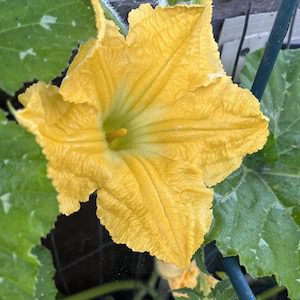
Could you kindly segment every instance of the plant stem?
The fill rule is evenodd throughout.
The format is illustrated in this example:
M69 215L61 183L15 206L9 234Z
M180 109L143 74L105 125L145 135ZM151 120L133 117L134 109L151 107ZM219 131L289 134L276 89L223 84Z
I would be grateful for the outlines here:
M155 270L153 270L151 277L149 279L148 284L151 288L155 288L157 281L159 277L158 272Z
M7 100L6 103L8 109L11 114L16 120L16 114L17 112L9 100Z
M128 32L128 27L127 25L122 19L118 13L109 2L108 0L100 0L104 13L106 17L114 22L119 28L122 35L127 36Z
M147 284L145 288L144 289L140 289L136 294L133 300L141 300L143 299L145 295L149 294L152 298L153 299L158 299L157 291L155 289L156 284L159 277L157 272L154 270L150 278L149 279Z
M64 300L88 300L97 297L101 296L114 292L124 290L141 289L141 288L145 289L147 288L142 282L138 281L130 280L127 281L123 280L125 281L120 281L108 283L79 293L68 297L64 298Z
M182 0L167 0L169 6L170 6L182 3L191 4L202 4L202 1L204 0L188 0L190 1L184 0L186 1Z
M275 286L265 291L259 295L257 296L257 300L266 300L270 299L270 298L275 296L279 293L285 290L285 287L283 286Z

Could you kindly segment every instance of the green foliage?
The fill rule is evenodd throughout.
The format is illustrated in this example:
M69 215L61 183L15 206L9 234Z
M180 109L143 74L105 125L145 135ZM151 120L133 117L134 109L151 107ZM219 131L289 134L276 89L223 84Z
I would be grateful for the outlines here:
M38 286L37 293L43 293L39 290L45 286L50 287L53 283L39 282L37 278L43 278L51 281L53 269L45 271L40 266L49 267L49 260L39 249L35 250L36 255L32 254L32 250L35 246L40 244L40 237L45 235L54 224L58 211L55 191L46 175L46 161L32 135L13 122L7 121L4 115L0 110L0 225L1 229L0 234L0 294L2 299L33 300ZM52 299L50 298L42 297L38 299ZM48 293L53 293L53 287Z
M208 274L207 269L206 271L205 260L205 256L203 247L201 247L201 249L200 247L194 255L193 258L194 259L196 264L200 271Z
M230 281L227 278L225 274L224 280L218 282L214 288L212 288L208 280L207 275L213 276L207 272L204 261L204 251L201 247L195 254L193 258L197 265L200 270L200 273L197 279L197 285L194 289L187 288L177 289L176 292L181 293L187 295L189 300L238 300L237 296ZM183 297L178 296L174 298L177 300L181 300L188 299Z
M56 296L57 292L55 285L54 280L50 280L54 277L55 271L52 261L51 253L44 247L38 246L31 251L38 257L39 262L40 266L38 275L37 280L35 295L35 299L42 300L54 300Z
M217 300L237 300L239 299L234 290L230 281L231 280L225 279L227 280L223 280L217 284L215 288L213 289L211 294L211 298Z
M177 293L181 293L187 295L189 300L201 300L205 299L203 294L195 289L185 288L180 289L176 290ZM186 297L175 297L176 300L180 300L187 299Z
M167 0L168 4L169 5L184 4L182 3L187 4L201 4L205 1L203 0L185 0L187 1L181 0Z
M12 95L17 90L22 87L23 83L29 81L36 79L48 82L57 76L65 69L67 65L73 50L79 42L84 41L88 39L96 34L94 14L89 0L71 0L59 1L45 0L41 1L33 0L0 0L0 63L1 69L0 84L0 88Z
M110 3L109 0L100 0L101 2L102 8L104 12L106 18L113 21L119 28L121 34L122 33L125 37L128 33L128 27L119 14L113 7Z
M255 277L270 275L274 274L279 284L287 286L290 299L300 299L300 250L299 246L300 236L300 119L300 51L287 50L280 53L262 101L262 110L270 119L270 128L271 132L267 146L261 151L256 154L246 158L241 168L234 173L226 180L215 188L214 211L214 223L209 238L211 240L215 239L220 250L225 256L239 255L241 263L246 267L248 272ZM241 76L242 85L250 88L263 52L259 51L249 56Z
M197 289L193 289L185 288L177 290L176 291L187 295L189 300L238 300L238 298L232 286L231 282L227 279L226 279L217 283L215 287L208 295L204 295L203 292L197 291ZM183 300L188 298L180 297L175 297L176 300Z

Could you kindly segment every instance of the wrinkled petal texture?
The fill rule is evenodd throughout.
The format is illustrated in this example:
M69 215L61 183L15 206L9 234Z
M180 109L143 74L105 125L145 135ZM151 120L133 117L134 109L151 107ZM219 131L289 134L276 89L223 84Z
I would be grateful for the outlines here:
M147 134L141 133L139 137L140 144L144 143L157 145L157 152L169 157L185 160L194 159L203 173L203 178L206 185L211 186L219 182L240 166L243 156L253 153L262 148L266 142L268 134L268 124L267 119L260 111L260 105L256 98L247 90L243 89L232 83L230 78L225 76L218 79L212 84L206 87L202 87L188 94L178 95L171 104L161 104L159 108L155 107L152 111L159 111L148 125L145 121L143 127L135 128L136 136L141 132L147 132Z
M65 214L70 214L80 209L80 201L88 201L89 195L97 189L106 176L104 164L107 160L103 157L107 147L105 141L105 136L101 127L99 112L92 106L88 104L72 104L64 101L58 92L58 88L41 83L37 83L30 87L19 99L27 108L17 113L17 118L19 122L37 136L37 141L42 147L44 153L48 159L48 175L52 178L53 183L59 194L60 211Z
M91 0L91 2L95 15L95 20L97 32L98 32L97 37L98 40L101 40L104 35L105 29L105 20L104 11L103 11L99 0Z
M260 111L259 103L251 93L234 85L224 73L213 37L210 23L212 12L209 0L207 6L179 6L153 9L149 4L143 5L129 15L130 30L126 39L121 36L113 23L107 20L105 34L101 40L93 40L79 48L79 52L70 67L60 89L40 83L34 85L19 97L26 108L18 113L18 121L35 134L49 161L48 171L59 194L60 209L65 215L80 209L80 201L87 201L90 194L97 190L97 215L108 230L115 242L126 244L135 251L147 251L163 261L174 264L181 268L187 267L192 256L202 243L211 223L212 186L222 180L240 166L243 156L261 149L266 141L268 133L268 121ZM105 136L124 127L128 133L112 143Z
M126 52L125 41L123 37L119 34L115 25L111 22L107 20L105 34L100 43L98 40L93 40L88 43L81 46L78 53L70 67L66 76L61 85L60 92L65 100L75 103L88 103L96 107L104 114L110 109L118 84L124 75L124 71L127 60L123 52Z
M176 161L158 156L145 157L140 154L129 153L120 155L116 158L113 177L98 191L98 215L101 221L108 229L113 239L119 243L125 243L131 248L137 251L146 251L160 259L177 265L183 268L188 265L190 258L203 241L204 235L208 230L211 222L211 209L212 191L206 188L201 179L201 172L190 162Z
M158 103L172 101L178 91L189 91L201 86L210 84L214 79L224 75L223 67L220 61L216 43L213 38L211 24L212 7L210 5L206 6L180 6L161 8L157 7L155 10L149 5L142 5L139 10L132 11L129 15L129 33L127 38L128 52L131 68L127 71L130 82L126 83L126 89L125 96L128 100L130 109L142 110L152 103Z

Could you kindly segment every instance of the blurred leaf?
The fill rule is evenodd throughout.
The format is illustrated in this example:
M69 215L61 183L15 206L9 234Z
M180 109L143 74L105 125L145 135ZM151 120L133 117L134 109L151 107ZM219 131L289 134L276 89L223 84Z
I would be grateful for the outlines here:
M199 292L194 289L189 289L187 288L176 290L176 292L184 293L190 298L179 297L175 297L176 300L182 300L186 299L193 300L239 300L238 296L236 294L230 281L230 280L226 279L219 282L211 292L210 294L205 296L203 293Z
M205 264L204 248L202 246L201 249L200 247L194 255L193 258L195 261L197 266L200 270L200 271L208 274Z
M212 299L219 300L239 300L238 296L236 294L230 281L230 280L227 279L225 280L220 281L212 291L211 295Z
M209 238L217 241L217 246L224 255L229 256L238 254L242 263L253 277L266 276L274 274L279 284L287 286L290 299L300 299L300 186L300 50L287 50L280 53L262 101L262 110L270 119L271 134L267 145L263 150L256 154L246 158L241 168L235 172L226 180L215 188L214 211L214 223ZM242 84L249 88L253 81L262 53L261 51L248 56L241 78Z
M58 213L58 208L56 198L56 193L49 180L46 176L46 161L40 149L35 142L33 136L13 122L6 120L4 114L0 110L0 225L1 229L0 234L0 291L1 299L32 300L35 294L37 281L41 263L44 264L44 259L40 262L38 258L32 254L32 250L35 246L40 244L40 237L45 235L53 225ZM41 274L44 278L45 272L41 271ZM37 284L40 288L43 285ZM48 287L52 283L47 283Z
M35 295L35 299L42 300L54 300L56 296L57 292L53 278L55 274L55 269L53 265L52 258L50 251L44 247L38 246L31 251L38 257L40 263L40 267L38 275Z
M195 290L195 289L186 288L183 288L175 290L173 292L185 294L189 297L188 298L180 297L175 297L176 300L188 299L191 300L202 300L204 296L203 295L202 293Z
M59 1L45 0L41 1L33 0L0 0L0 64L1 68L0 79L0 88L12 95L17 90L22 87L23 83L34 80L41 80L48 82L58 76L67 66L73 50L79 42L85 41L96 34L95 23L93 11L89 0L71 0Z
M183 0L167 0L168 4L169 5L184 4L201 4L205 1L203 0L185 0L187 1Z

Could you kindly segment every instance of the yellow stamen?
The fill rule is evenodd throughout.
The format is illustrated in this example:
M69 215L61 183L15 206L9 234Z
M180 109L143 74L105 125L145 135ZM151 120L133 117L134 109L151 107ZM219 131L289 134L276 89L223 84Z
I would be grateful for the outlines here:
M122 137L126 135L128 131L126 128L120 128L116 130L108 133L106 135L106 139L108 142L109 143L116 139L117 138Z

